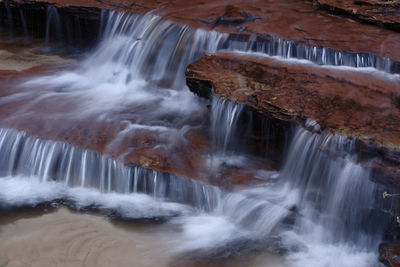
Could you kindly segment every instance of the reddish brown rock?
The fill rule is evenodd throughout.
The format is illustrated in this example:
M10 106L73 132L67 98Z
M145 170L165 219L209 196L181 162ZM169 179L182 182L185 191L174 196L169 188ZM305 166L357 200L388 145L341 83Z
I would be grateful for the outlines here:
M398 243L384 243L379 246L379 260L384 263L388 266L393 267L400 267L400 244Z
M343 15L354 18L363 22L385 27L400 32L400 1L382 0L360 0L346 1L324 0L313 0L320 8L325 9L334 14Z

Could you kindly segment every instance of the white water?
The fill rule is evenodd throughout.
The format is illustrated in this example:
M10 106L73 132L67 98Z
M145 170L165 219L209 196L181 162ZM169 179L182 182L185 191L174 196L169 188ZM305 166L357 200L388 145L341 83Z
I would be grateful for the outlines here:
M377 259L377 247L380 242L386 218L375 219L373 207L379 196L378 185L370 181L370 170L356 163L357 157L355 153L354 141L343 136L331 134L327 132L318 133L320 129L319 125L309 119L305 126L317 133L301 128L295 130L282 167L278 175L273 172L260 172L260 176L276 179L276 183L240 190L241 194L260 200L264 199L287 209L268 208L254 214L253 222L261 224L251 229L258 236L278 236L282 246L290 251L287 255L287 259L293 262L294 266L379 266ZM241 108L233 103L225 100L213 101L213 123L228 126L217 132L214 136L221 143L225 144L233 141L238 121L241 114ZM233 199L225 203L231 212L239 212L232 217L238 218L249 211L248 207ZM282 219L291 214L286 211L296 206L296 218L293 225L279 229ZM259 230L265 228L265 233ZM220 112L226 109L226 113Z
M187 213L190 209L186 206L174 203L158 201L150 196L138 193L123 194L113 193L102 193L96 189L92 189L79 187L70 187L64 184L51 181L43 182L38 178L34 177L12 176L14 177L4 177L0 179L0 206L6 207L35 206L38 204L60 200L67 201L73 208L82 209L93 208L106 211L111 211L120 217L127 219L140 219L164 217L169 217Z
M51 40L56 42L60 42L62 41L62 37L61 20L58 13L57 8L54 6L48 6L47 8L46 21L46 25L45 44L47 49L49 48L49 44Z
M288 255L289 260L296 262L295 266L360 266L380 266L377 260L377 249L383 230L379 223L384 223L372 219L373 210L371 209L376 198L377 185L369 180L370 174L368 170L354 162L350 155L354 152L353 141L345 137L326 133L316 134L300 128L296 132L289 150L289 154L281 171L279 179L289 184L299 192L299 198L296 204L301 215L296 221L295 228L282 233L283 241L288 246L295 246L301 249Z
M242 105L235 104L235 103L225 99L221 99L212 95L211 103L210 130L212 138L212 143L213 147L217 150L221 150L222 154L226 154L228 149L232 149L237 141L238 141L236 136L234 136L236 132L238 119L241 114L243 109Z
M333 50L334 49L318 46L310 46L290 40L286 40L278 36L271 35L264 37L257 37L256 35L252 35L247 42L239 41L235 40L233 35L229 40L229 46L230 50L234 50L242 52L262 54L270 56L275 56L286 59L297 59L304 60L315 63L319 65L344 66L355 68L374 68L384 72L392 72L392 68L394 68L395 63L388 58L378 57L372 54L355 53Z

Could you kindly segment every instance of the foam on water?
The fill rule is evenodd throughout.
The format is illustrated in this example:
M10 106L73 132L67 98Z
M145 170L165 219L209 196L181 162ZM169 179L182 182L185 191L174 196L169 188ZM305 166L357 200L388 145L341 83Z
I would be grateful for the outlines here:
M370 170L366 167L356 163L355 141L344 136L336 135L326 132L322 132L320 127L315 121L309 120L305 124L307 129L299 127L295 130L281 169L278 173L258 171L257 174L268 180L273 178L276 182L238 190L231 198L227 196L222 202L221 207L230 213L229 218L237 218L236 223L258 237L270 238L275 236L279 241L279 246L287 251L286 257L290 266L379 266L377 259L377 247L381 239L387 218L377 217L373 208L379 200L379 186L370 180ZM220 101L216 114L225 108L228 112L216 119L220 125L234 125L220 130L216 127L216 137L226 143L233 142L234 134L226 134L227 130L236 132L235 125L240 118L241 113L231 111L238 110L234 103ZM245 196L246 202L256 200L252 205L242 205L239 195ZM332 251L346 258L339 262L334 255L328 255ZM275 204L258 210L262 201ZM252 220L240 219L242 215L250 217L252 213Z
M187 216L179 218L174 221L175 224L181 225L183 230L182 243L176 247L177 251L203 250L212 249L222 246L236 239L240 239L241 237L245 237L249 234L225 217L207 214L202 214L195 216Z
M316 235L320 236L323 231L327 229L321 229L319 225L314 225L314 230L311 232L300 234L293 232L294 231L282 234L283 244L293 248L293 252L287 254L286 259L290 266L296 267L313 266L336 267L336 266L347 267L364 266L373 267L384 266L377 261L377 255L376 251L369 250L343 243L334 244L325 242L319 242L314 239ZM293 247L293 241L296 240L296 247Z
M138 193L123 194L113 193L102 193L95 189L76 187L70 187L64 184L52 181L44 182L39 178L35 177L14 176L12 177L4 177L0 178L0 207L5 208L27 206L35 206L39 204L59 200L65 201L74 208L78 209L93 208L113 212L126 219L138 219L164 217L177 216L175 215L186 213L190 210L188 206L181 205L181 204L159 201L147 195Z

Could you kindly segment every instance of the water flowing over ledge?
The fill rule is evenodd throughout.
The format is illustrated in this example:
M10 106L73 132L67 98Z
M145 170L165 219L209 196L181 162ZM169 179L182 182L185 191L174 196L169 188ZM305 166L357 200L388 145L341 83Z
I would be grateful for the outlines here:
M34 197L38 198L37 203L65 197L67 201L72 201L76 207L94 206L103 209L111 209L123 218L144 218L158 216L175 216L181 214L189 214L187 208L165 203L160 204L152 203L152 198L186 204L207 213L198 217L191 215L178 219L179 223L183 223L186 235L187 248L206 252L211 247L232 246L245 240L264 240L268 243L274 241L273 249L280 248L287 252L287 257L305 263L315 264L322 260L313 258L313 249L348 251L345 254L346 259L342 266L351 266L355 263L365 266L374 266L375 253L369 252L378 245L382 232L382 216L379 223L371 219L366 226L365 219L375 217L374 210L369 208L374 204L377 191L377 185L367 180L370 173L344 155L338 157L336 152L351 151L352 143L344 137L325 134L321 136L299 128L291 143L285 165L274 183L268 182L255 187L245 187L229 193L193 180L137 167L127 167L116 161L101 155L60 142L48 141L28 136L24 132L8 129L0 129L0 153L11 156L0 161L1 176L0 181L5 191L0 194L3 205L19 203L15 198L20 198L20 205L35 204ZM195 227L200 219L210 228L204 232L202 240L194 241L198 236L191 227ZM216 232L215 227L225 227L221 239L211 242L208 235ZM129 198L131 192L147 194L153 198L137 197L133 203ZM142 202L147 211L137 208ZM305 151L309 152L310 157L301 157ZM323 262L335 262L329 256ZM17 175L22 175L29 178L20 179ZM33 193L32 187L41 189ZM25 192L24 197L19 196L21 192ZM34 177L39 177L41 181L37 181ZM95 192L107 192L99 195ZM297 246L303 247L298 251ZM339 191L342 195L337 197Z
M276 56L288 59L298 59L307 60L320 65L345 66L357 68L362 68L371 67L385 72L394 73L400 73L400 63L387 58L378 57L372 54L346 52L320 46L309 46L302 43L290 40L286 40L280 37L271 35L259 36L256 35L244 37L238 36L230 36L228 39L227 51L235 51L251 53L258 53L270 56ZM236 39L248 39L246 42L234 40Z
M290 40L271 34L254 35L246 34L236 34L218 33L214 31L200 30L218 36L219 41L215 39L212 44L217 46L213 49L205 49L204 52L211 53L215 52L215 48L219 51L238 51L250 53L260 53L272 56L278 56L284 58L291 58L302 59L310 61L320 65L325 65L344 66L361 68L370 67L383 71L391 73L400 73L400 63L387 58L365 53L356 53L337 50L320 46L307 45L299 41ZM86 8L81 10L74 10L75 7L70 7L69 13L67 7L58 8L64 13L60 16L56 7L50 4L42 3L37 3L37 5L45 7L47 11L41 15L44 19L42 32L45 32L46 46L51 42L66 42L72 44L80 42L82 47L87 43L96 39L95 34L101 35L102 30L104 30L105 20L109 17L115 17L115 22L125 21L125 28L130 24L136 21L135 17L143 16L134 14L112 11ZM26 17L26 9L34 8L34 5L5 1L2 3L4 10L4 23L14 30L18 29L24 33L29 32L32 24L30 20L39 18ZM183 24L169 21L160 17L156 20L164 20L166 24L170 25L168 31L174 31L172 24L176 27ZM186 25L184 26L179 26L184 28L188 31L194 31L194 29ZM185 42L190 40L184 38L180 41ZM74 31L66 30L69 28L75 29ZM132 19L127 20L126 17L132 17ZM41 29L35 29L36 33ZM114 13L119 13L118 17ZM94 25L96 22L97 28ZM85 18L85 11L87 14Z
M239 104L228 99L218 97L212 94L210 98L211 105L210 108L210 136L212 148L214 152L222 157L237 156L244 153L260 156L269 160L274 165L276 169L279 169L283 160L283 155L287 148L290 139L293 134L293 125L289 122L278 120L261 113L245 104Z
M370 251L376 250L378 244L383 236L386 227L393 224L394 219L390 214L398 214L397 199L382 199L383 192L393 190L386 186L372 182L372 173L368 162L359 163L355 139L351 139L341 135L335 135L321 129L315 121L308 119L305 123L304 128L297 126L289 135L291 140L287 148L280 147L286 151L279 173L260 173L260 177L269 181L273 180L272 184L254 190L253 194L265 199L279 191L286 196L285 200L292 199L292 204L298 214L295 224L298 233L312 233L308 236L297 237L307 239L311 242L334 244L347 244ZM235 150L231 145L237 143L241 136L235 136L243 126L238 123L242 118L246 105L236 103L213 96L210 101L212 102L211 121L215 123L211 131L214 142L223 152ZM216 126L224 125L223 129ZM283 188L287 189L282 193ZM225 113L220 111L225 109ZM290 131L290 127L285 130ZM230 148L225 144L230 144ZM290 204L286 207L291 208Z
M67 143L51 141L28 136L25 132L2 128L0 132L0 154L10 156L0 158L0 174L5 177L16 176L39 177L42 182L55 181L71 187L93 188L101 192L122 194L135 193L144 193L154 197L191 205L201 210L212 210L218 201L220 191L216 188L191 179L140 167L131 167L125 166L120 162L98 153L73 146Z
M336 152L350 151L352 143L343 137L326 134L321 136L300 128L293 139L286 162L275 183L256 187L244 188L232 193L224 193L216 188L188 179L137 167L126 167L115 161L99 154L74 147L65 143L41 140L12 129L0 129L0 153L10 155L7 159L2 159L0 166L2 173L1 183L3 188L8 188L12 195L2 192L1 200L11 198L16 186L24 188L28 181L37 183L33 186L41 187L39 200L47 200L58 199L64 196L78 202L77 206L93 205L103 208L117 208L123 218L132 218L154 215L163 216L181 214L185 209L165 204L161 207L169 211L148 211L143 214L135 210L135 206L128 198L130 192L142 192L154 197L191 205L232 223L232 228L225 234L231 236L228 240L248 238L256 240L262 237L279 238L278 246L288 249L289 257L297 258L303 263L311 256L314 245L324 249L341 249L348 250L355 256L354 261L369 265L364 260L370 261L375 256L366 252L376 247L381 235L382 217L379 222L372 220L365 224L366 218L374 218L374 212L370 209L376 196L377 185L368 180L368 171L355 164L344 155L337 157ZM6 178L17 175L41 177L42 182L35 182L34 178L20 180L16 177ZM290 247L305 246L303 252L292 253ZM111 196L114 203L118 200L128 204L124 207L109 203ZM191 249L206 249L199 243L193 243ZM29 189L26 196L18 198L29 202L29 194L33 194ZM64 189L59 189L64 184L72 189L66 194ZM89 188L108 193L102 196ZM286 220L291 214L296 218L294 222ZM189 217L181 219L188 223L195 221ZM140 199L151 203L151 198ZM306 157L301 156L307 152L311 155ZM298 238L306 240L299 244ZM351 266L352 262L346 259L347 263ZM327 262L334 260L327 257ZM296 212L291 211L295 207Z

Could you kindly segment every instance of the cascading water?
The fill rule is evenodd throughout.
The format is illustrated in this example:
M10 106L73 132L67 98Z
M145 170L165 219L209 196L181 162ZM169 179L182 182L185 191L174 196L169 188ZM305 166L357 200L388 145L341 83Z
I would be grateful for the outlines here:
M208 32L200 29L193 29L186 25L174 23L157 16L151 14L147 14L143 16L124 13L110 12L103 36L104 40L95 54L89 64L94 64L106 61L116 65L118 69L126 69L131 70L124 77L127 83L131 80L140 77L146 77L147 80L156 81L160 81L174 88L178 88L185 84L184 75L183 75L187 65L196 60L206 53L215 53L222 45L227 35L218 33L213 31Z
M212 210L218 201L219 190L212 186L207 186L193 180L161 172L138 167L126 167L122 163L100 154L75 147L66 143L42 140L34 137L29 137L26 133L10 129L0 129L0 154L10 156L0 158L0 170L1 176L15 176L38 177L42 182L56 181L70 187L94 188L100 192L125 194L134 193L144 193L155 197L191 205L201 210Z
M314 133L299 127L294 134L282 167L278 175L271 173L276 182L242 190L241 194L245 195L251 199L263 200L279 205L279 209L269 207L261 212L255 212L259 218L252 218L252 223L257 226L256 230L252 229L257 235L266 237L277 236L281 246L288 250L287 258L294 261L294 266L379 266L376 260L377 246L381 239L388 218L380 216L375 209L381 194L384 190L370 180L370 170L354 162L357 160L353 140L326 132ZM241 108L230 101L212 99L212 107L216 107L211 116L216 116L223 108L227 111L224 116L218 116L218 120L213 119L221 125L235 125L239 119L240 113L232 112ZM248 216L251 212L249 206L243 205L235 201L236 195L225 204L232 213L239 212L233 217ZM232 142L232 135L227 134L227 129L235 131L228 126L219 131L217 126L213 131L214 137L226 143ZM328 254L331 250L343 255L345 260L338 262ZM312 128L316 131L320 131L320 127L309 119L306 124L306 128ZM296 216L292 226L285 226L285 220L289 216Z
M369 170L355 163L354 142L345 137L324 132L322 134L312 133L299 127L290 146L288 155L279 177L280 182L289 184L297 193L299 197L296 206L302 216L298 217L296 221L296 231L284 233L284 239L290 239L289 243L297 239L305 251L296 252L293 257L300 261L299 266L306 264L312 266L322 260L316 256L309 250L317 249L321 254L328 253L328 249L343 250L341 253L349 254L348 262L340 262L339 266L379 266L374 260L374 255L383 232L384 219L374 220L374 211L373 207L378 197L378 186L370 181L370 175ZM335 266L334 260L330 263L326 262L326 266Z
M256 243L273 251L285 252L283 266L377 266L375 251L381 235L380 225L364 225L365 221L372 216L377 186L369 181L369 171L356 163L352 141L344 137L326 133L316 134L299 127L294 135L280 172L261 172L265 181L227 192L195 180L138 167L127 167L117 160L61 142L46 141L15 130L0 129L0 154L9 156L0 158L0 207L32 205L61 199L79 208L94 207L112 211L127 219L167 217L182 227L183 237L182 249L208 251L217 248L224 250L242 243L249 244ZM173 141L184 136L188 128L198 128L198 121L193 122L191 117L206 110L204 103L185 90L184 71L187 65L206 53L213 53L224 49L261 52L273 55L303 58L322 64L383 67L375 58L365 58L355 55L296 45L278 39L261 44L257 41L238 43L225 34L195 29L168 21L152 14L136 15L114 12L102 12L103 33L97 48L78 67L49 76L34 78L24 84L30 88L45 88L37 99L28 102L27 109L45 98L55 95L69 95L77 101L74 111L58 114L68 124L76 118L95 114L97 120L111 121L115 114L123 113L126 109L134 111L132 117L125 118L127 126L119 135L128 135L139 128L170 135ZM231 151L237 137L237 123L244 107L213 97L211 105L210 132L215 154ZM59 20L56 10L49 8L46 30L46 45L54 31L49 24ZM26 93L14 97L26 97ZM207 126L202 120L200 126ZM46 114L39 114L47 119Z
M26 37L28 34L28 29L24 11L20 8L19 9L19 13L21 21L22 28L22 32Z
M236 132L236 130L238 119L242 112L243 108L242 106L228 100L212 96L211 104L210 133L211 131L212 143L213 147L217 150L221 150L224 155L227 152L228 148L232 148L232 144L237 143L237 139L233 136Z
M13 16L9 6L8 0L5 0L4 2L6 10L7 16L7 21L9 28L10 26L11 33L13 33L14 27Z
M49 47L49 42L51 41L60 42L62 39L62 32L60 16L59 16L57 8L53 6L49 6L47 7L46 20L46 26L45 43L47 50Z
M228 50L241 51L245 51L248 53L255 53L266 54L270 56L277 56L287 58L304 59L320 65L347 66L360 68L371 67L387 72L393 72L392 70L396 69L396 62L394 62L388 58L383 58L370 54L345 52L336 50L329 48L317 46L309 46L304 44L274 36L270 36L266 38L260 38L256 36L250 36L246 42L236 39L235 35L232 35L227 41Z

